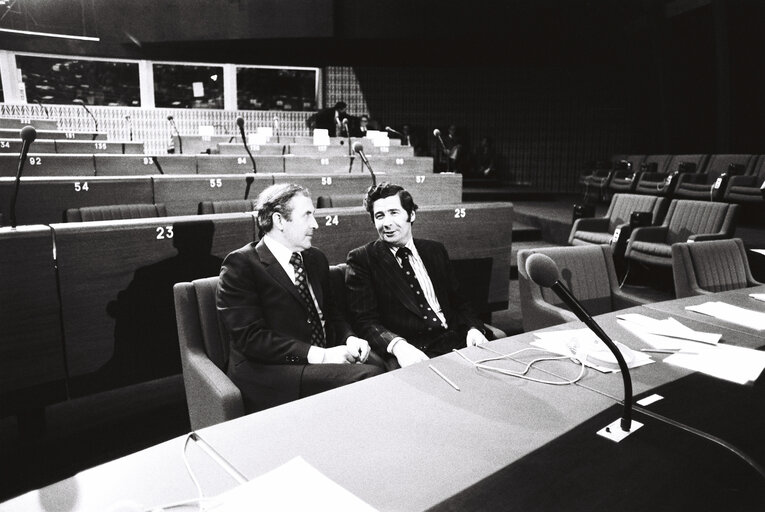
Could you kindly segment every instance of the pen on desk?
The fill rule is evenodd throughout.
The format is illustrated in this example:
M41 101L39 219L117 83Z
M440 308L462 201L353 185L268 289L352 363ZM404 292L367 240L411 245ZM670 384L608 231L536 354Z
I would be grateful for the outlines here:
M696 352L690 352L684 351L680 349L641 349L641 352L649 353L672 354L679 354L696 355Z
M460 388L453 382L448 378L441 372L433 366L429 364L429 368L445 381L447 383L455 389L455 390L460 391Z

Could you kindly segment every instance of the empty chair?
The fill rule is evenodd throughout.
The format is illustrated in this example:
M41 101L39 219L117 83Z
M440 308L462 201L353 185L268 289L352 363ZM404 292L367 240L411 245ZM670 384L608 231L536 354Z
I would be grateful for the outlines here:
M665 198L632 194L615 194L612 199L605 217L595 218L587 218L577 219L573 225L569 238L569 244L573 245L594 244L606 244L610 243L617 228L624 229L630 222L632 212L651 212L652 224L657 224L662 218L668 202Z
M672 245L672 265L676 297L680 298L729 290L762 285L753 278L749 266L744 245L741 239L717 240L693 243L678 243Z
M607 167L597 166L589 175L581 175L579 183L585 185L585 195L588 196L593 192L597 192L598 199L605 199L610 181L616 171L627 171L630 175L632 172L633 163L629 161L627 155L614 155L612 159Z
M732 176L728 181L723 194L723 200L727 202L744 203L759 203L763 201L761 189L765 184L765 156L761 155L749 174L742 176Z
M746 174L751 171L755 156L744 154L724 154L722 155L711 155L704 171L700 173L685 173L679 175L673 197L680 198L706 200L713 199L713 190L725 185L732 176ZM722 175L726 178L718 183Z
M111 205L71 208L66 210L66 222L83 222L134 219L158 217L167 217L165 205L161 204L125 204L123 205Z
M526 261L531 254L542 253L553 259L561 271L561 279L591 314L597 315L651 302L649 300L628 293L620 289L614 267L611 247L604 245L589 245L587 246L563 247L523 250L518 253L518 266L521 306L524 331L529 331L571 321L577 320L576 316L566 308L552 290L543 288L531 281L525 269Z
M637 193L653 195L659 195L671 198L680 175L686 173L698 173L704 171L708 155L700 154L695 155L676 155L672 156L664 171L650 172L643 172L640 176L634 190Z
M664 169L670 157L669 155L630 155L625 159L629 164L627 169L614 169L607 186L609 193L630 193L634 192L635 187L642 172L654 170L658 171Z
M732 237L735 229L734 220L737 209L736 205L685 200L672 200L662 225L637 228L633 232L628 243L625 256L628 260L668 267L672 265L672 256L671 245L680 242L723 239Z
M199 203L198 210L198 214L213 214L250 212L255 211L256 200L223 200L221 201L203 201Z
M223 329L219 322L215 300L218 281L218 276L174 284L173 290L181 356L183 377L192 431L233 419L244 415L244 404L240 390L226 375L229 355L229 345Z

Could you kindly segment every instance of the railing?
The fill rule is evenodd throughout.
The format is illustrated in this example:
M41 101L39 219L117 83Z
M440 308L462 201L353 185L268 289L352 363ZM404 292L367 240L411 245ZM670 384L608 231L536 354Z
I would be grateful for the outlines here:
M238 116L244 117L247 132L255 132L257 127L272 127L275 115L278 119L280 136L308 136L310 132L304 121L314 112L296 111L231 111L207 109L149 109L125 107L87 106L98 121L99 131L106 132L109 140L129 140L130 126L125 117L130 115L134 141L143 141L145 154L165 154L173 132L166 117L172 115L181 135L198 135L200 125L213 126L216 134L222 135L239 133L235 121ZM64 131L92 131L94 127L92 119L80 105L45 105L48 114L38 105L0 103L0 117L27 119L44 119L49 117L58 121L58 129Z

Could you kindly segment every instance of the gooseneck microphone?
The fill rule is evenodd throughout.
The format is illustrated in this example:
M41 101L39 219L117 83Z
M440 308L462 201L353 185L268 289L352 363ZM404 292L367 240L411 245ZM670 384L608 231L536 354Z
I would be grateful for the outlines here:
M385 129L387 132L395 134L405 139L404 135L400 132L394 129L389 126L386 126ZM439 134L440 136L440 131Z
M89 109L85 103L82 99L77 98L73 100L73 103L82 106L89 115L94 121L94 132L92 140L96 140L98 129L98 121L94 115Z
M623 356L612 340L595 322L591 316L560 280L560 272L555 262L547 255L536 253L530 256L526 262L526 271L533 282L540 286L552 289L558 296L584 324L598 336L614 355L621 370L624 384L624 410L620 424L623 431L627 432L631 431L632 401L632 385L629 370Z
M130 115L126 115L125 118L128 124L129 128L129 140L133 142L133 129L132 120Z
M273 125L274 133L276 136L276 142L280 144L279 125L279 119L276 115L273 118Z
M254 177L252 176L247 176L245 179L246 183L246 187L244 197L245 200L247 200L250 192L251 187L254 181Z
M13 195L11 199L10 208L11 227L15 228L17 224L16 211L16 204L20 186L20 180L22 175L23 169L29 149L32 143L37 138L37 133L35 128L31 126L26 126L20 130L20 136L22 140L22 146L19 159L15 183L15 187Z
M175 132L178 138L179 148L179 154L183 154L182 139L182 138L178 129L174 121L174 117L171 115L167 115L167 119L171 125Z
M372 187L376 186L376 177L372 168L365 154L364 149L362 143L357 141L353 145L353 149L360 157L363 163L366 164L372 178Z
M238 116L236 119L236 123L239 129L244 146L247 153L252 163L254 173L257 173L257 169L255 160L252 155L247 142L244 126L245 122L242 116Z
M44 112L46 116L46 118L50 119L50 115L48 110L44 105L41 100L37 99L33 101L39 105Z
M446 146L441 136L441 133L439 129L434 129L433 131L433 135L439 140L441 147L444 152L448 151L447 150Z

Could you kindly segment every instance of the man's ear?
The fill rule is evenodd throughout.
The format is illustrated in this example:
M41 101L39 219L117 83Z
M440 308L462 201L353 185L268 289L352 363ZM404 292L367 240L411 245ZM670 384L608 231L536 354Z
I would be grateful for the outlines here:
M283 230L283 219L282 215L278 212L274 212L272 215L272 221L273 227L280 230L280 231Z
M415 221L416 215L416 211L412 210L409 216L409 222L412 223Z

